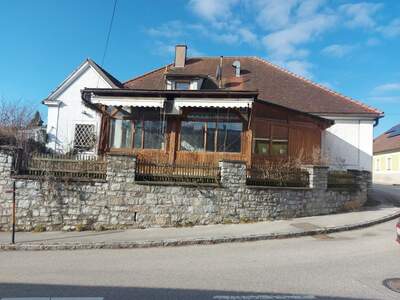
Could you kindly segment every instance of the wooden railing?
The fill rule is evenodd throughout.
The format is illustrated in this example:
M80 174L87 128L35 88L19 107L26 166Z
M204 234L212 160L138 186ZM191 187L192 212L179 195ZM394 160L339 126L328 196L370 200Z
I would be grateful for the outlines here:
M309 187L309 173L304 170L295 168L291 169L278 169L272 170L267 168L257 167L252 167L247 169L247 179L246 181L248 185L259 186L268 186L291 187Z
M74 155L46 154L34 154L21 158L18 164L18 175L27 175L41 177L53 177L69 179L79 178L94 179L106 179L107 164L104 158L84 154Z
M354 175L346 171L329 171L328 174L328 188L357 188L358 185L356 179Z
M157 163L144 160L137 160L136 166L135 181L140 181L172 182L201 183L218 183L220 180L220 171L218 166L207 164L175 164Z

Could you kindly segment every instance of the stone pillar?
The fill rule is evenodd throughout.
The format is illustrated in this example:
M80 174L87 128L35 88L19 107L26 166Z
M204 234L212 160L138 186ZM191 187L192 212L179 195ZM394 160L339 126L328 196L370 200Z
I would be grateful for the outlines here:
M8 192L12 190L13 182L14 181L11 176L12 172L12 168L14 156L14 150L10 148L0 148L0 230L7 230L11 228L12 206L12 193Z
M309 173L309 187L313 189L319 189L323 190L327 189L328 172L329 166L324 166L312 165L310 166L304 166L303 169L308 171Z
M107 172L106 177L108 182L115 183L134 183L135 179L136 157L127 155L107 155Z
M352 169L350 169L347 171L355 177L356 185L357 183L359 190L366 193L371 184L371 172L367 171L363 171Z
M246 165L244 161L237 161L223 160L219 162L219 165L221 173L221 184L226 187L233 186L237 187L238 186L245 186L246 184Z

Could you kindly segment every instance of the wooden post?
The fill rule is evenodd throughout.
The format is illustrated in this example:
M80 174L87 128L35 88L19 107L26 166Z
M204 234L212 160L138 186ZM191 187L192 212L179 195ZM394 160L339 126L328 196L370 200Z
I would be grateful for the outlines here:
M169 163L172 164L175 162L176 155L177 141L177 120L172 120L171 124L171 128L169 144Z

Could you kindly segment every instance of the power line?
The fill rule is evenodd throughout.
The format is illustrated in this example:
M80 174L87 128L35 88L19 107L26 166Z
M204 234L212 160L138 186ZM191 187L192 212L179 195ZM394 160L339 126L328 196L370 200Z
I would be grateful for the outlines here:
M114 0L114 4L113 9L111 20L110 22L107 36L106 41L105 47L103 55L101 62L101 66L105 65L104 64L105 59L108 48L110 36L111 35L112 27L114 19L117 3L118 0Z

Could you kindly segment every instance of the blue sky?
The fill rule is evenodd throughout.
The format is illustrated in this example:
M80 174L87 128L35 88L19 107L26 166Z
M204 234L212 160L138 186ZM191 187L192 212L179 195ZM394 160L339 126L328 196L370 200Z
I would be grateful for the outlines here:
M323 0L196 0L142 1L118 0L109 46L103 66L117 78L123 81L170 62L173 57L173 46L178 43L187 43L190 55L258 55L346 95L362 101L385 112L385 116L375 130L375 136L400 122L400 0L381 1ZM38 0L34 1L0 0L0 97L14 101L25 101L45 114L47 110L39 103L88 56L101 64L114 0Z

